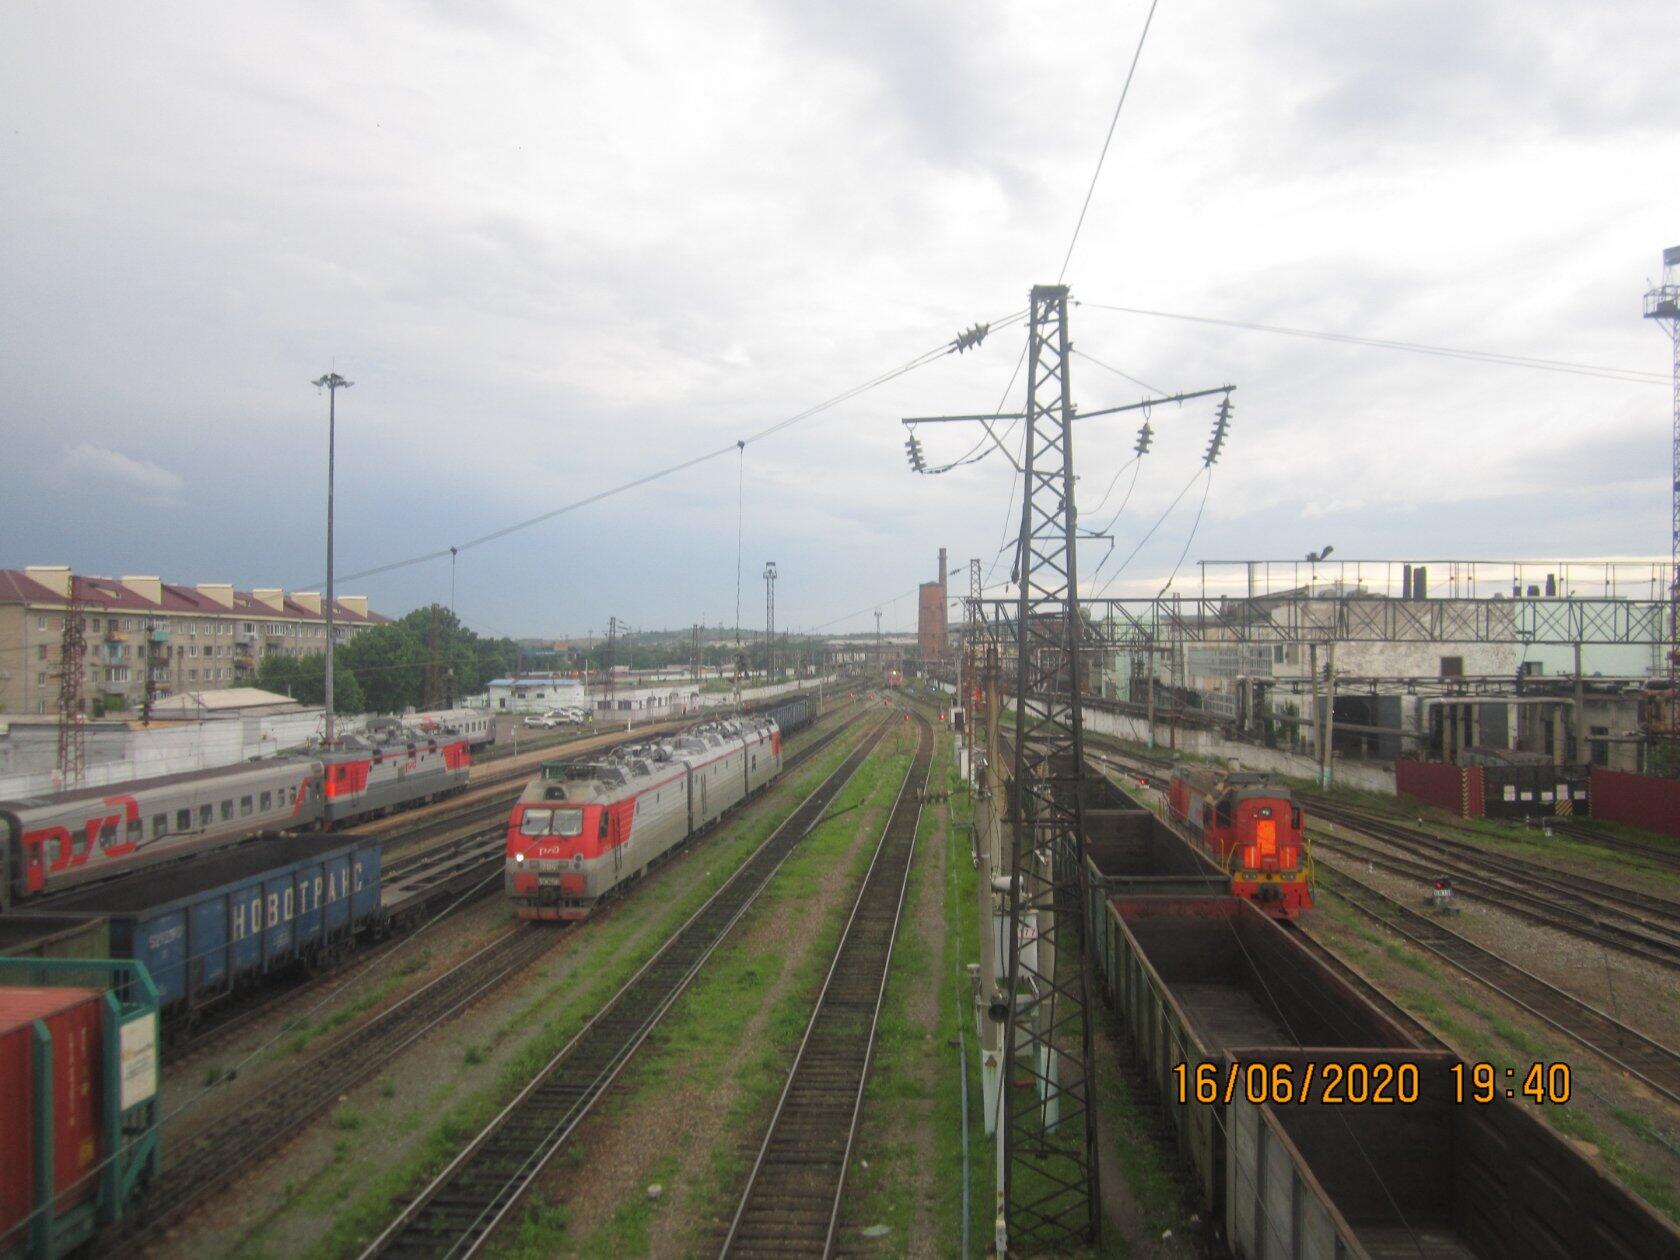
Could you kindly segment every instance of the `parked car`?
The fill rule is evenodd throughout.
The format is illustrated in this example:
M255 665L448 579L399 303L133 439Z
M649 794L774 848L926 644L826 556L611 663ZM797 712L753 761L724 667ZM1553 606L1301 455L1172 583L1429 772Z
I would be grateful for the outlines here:
M561 726L561 719L550 713L528 715L523 721L523 725L528 728L549 729Z

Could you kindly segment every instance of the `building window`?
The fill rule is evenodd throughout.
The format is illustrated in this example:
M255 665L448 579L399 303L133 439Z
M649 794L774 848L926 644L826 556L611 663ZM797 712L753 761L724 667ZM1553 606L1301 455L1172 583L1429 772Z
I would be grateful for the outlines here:
M36 619L36 629L39 631L44 631L48 628L47 624L48 620L46 616L42 615L38 615Z
M1441 656L1440 661L1440 677L1444 678L1453 677L1462 677L1464 673L1463 656Z
M37 673L37 685L45 686L47 677L46 672L42 671Z

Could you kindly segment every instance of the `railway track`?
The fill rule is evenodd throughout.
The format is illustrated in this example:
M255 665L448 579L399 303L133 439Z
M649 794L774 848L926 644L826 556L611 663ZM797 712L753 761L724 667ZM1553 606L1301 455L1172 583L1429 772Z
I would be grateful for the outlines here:
M503 800L436 820L416 832L422 837L437 834L446 838L428 846L403 836L402 852L386 861L382 874L382 900L390 917L387 923L400 935L438 903L457 896L465 906L476 889L487 895L495 886L484 882L501 861L505 844L505 818L516 791ZM276 980L261 988L222 997L202 1024L188 1033L173 1033L164 1057L168 1067L202 1055L280 1004L343 969L378 958L389 944L357 950L353 956L312 975L301 973L295 982ZM833 724L826 730L814 730L787 759L786 771L792 771L841 735L849 719L843 716L854 706L847 704L832 711L824 720ZM469 813L486 824L452 837L450 831L461 826Z
M862 1110L862 1103L934 749L932 725L918 713L919 745L851 914L722 1247L723 1256L829 1256L833 1253L841 1200Z
M883 738L891 723L882 722L847 757L688 920L435 1180L417 1194L362 1256L463 1257L475 1253L590 1111L783 863Z
M1314 799L1305 802L1308 813L1389 843L1404 855L1428 858L1443 865L1442 873L1457 872L1503 882L1504 887L1529 890L1530 894L1545 894L1555 905L1567 909L1575 906L1597 918L1612 914L1635 922L1680 949L1680 902L1524 859L1507 857L1467 840L1449 838L1358 809Z
M567 935L550 927L524 924L497 939L265 1087L262 1095L233 1115L171 1140L166 1174L125 1246L145 1241L251 1163L275 1150L276 1146L351 1089L359 1085L421 1037L532 964ZM790 773L822 751L850 729L844 722L816 737L789 758L783 773Z
M221 1186L355 1086L362 1083L409 1045L511 976L529 967L560 939L560 935L522 926L508 932L328 1047L300 1067L273 1082L237 1112L171 1141L164 1178L147 1202L137 1234L124 1241L130 1246L155 1235L166 1224Z
M1590 904L1560 902L1479 871L1474 865L1436 857L1429 864L1389 848L1380 848L1320 831L1314 839L1314 848L1427 882L1443 876L1450 876L1454 893L1478 900L1521 918L1659 965L1680 971L1680 934L1657 925L1627 926L1594 912Z
M1529 820L1532 826L1548 826L1553 831L1577 841L1646 860L1672 871L1680 871L1680 843L1668 846L1656 841L1647 842L1612 833L1588 820L1556 818Z
M1551 985L1504 958L1464 938L1428 916L1408 908L1344 872L1322 872L1321 883L1361 913L1484 984L1545 1023L1640 1080L1672 1102L1680 1104L1680 1054L1630 1028L1608 1014Z

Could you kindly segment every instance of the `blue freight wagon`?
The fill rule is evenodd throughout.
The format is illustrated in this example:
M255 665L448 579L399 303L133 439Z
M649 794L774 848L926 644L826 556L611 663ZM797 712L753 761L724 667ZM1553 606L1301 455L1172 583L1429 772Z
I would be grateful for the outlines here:
M57 902L53 909L101 914L109 920L112 953L144 962L158 989L166 1016L190 1011L292 963L324 961L348 949L360 928L377 925L381 918L379 841L326 834L305 834L255 842L138 874Z

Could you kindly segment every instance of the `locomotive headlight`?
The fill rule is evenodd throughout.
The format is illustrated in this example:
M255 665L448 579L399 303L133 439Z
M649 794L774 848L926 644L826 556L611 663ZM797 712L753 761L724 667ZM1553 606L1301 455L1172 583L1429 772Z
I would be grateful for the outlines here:
M573 863L574 869L581 869L584 859L582 853L574 854Z
M523 853L515 853L515 861L521 863L526 860L526 855Z

